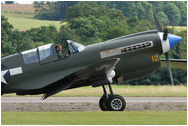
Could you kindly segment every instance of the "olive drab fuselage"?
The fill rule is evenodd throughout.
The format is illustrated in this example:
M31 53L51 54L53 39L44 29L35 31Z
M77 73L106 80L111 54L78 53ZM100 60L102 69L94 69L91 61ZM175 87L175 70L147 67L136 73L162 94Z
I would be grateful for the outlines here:
M78 53L71 53L70 57L66 58L59 59L57 55L54 52L54 56L42 61L38 61L28 64L24 63L23 55L22 53L18 53L1 59L1 63L6 67L7 71L10 71L10 75L9 80L6 85L2 89L2 94L7 93L16 93L22 91L33 90L42 88L79 70L85 68L85 67L108 59L119 58L120 60L116 66L114 70L116 74L115 75L114 80L117 80L120 76L124 81L141 77L145 76L157 70L160 66L160 56L163 52L160 38L158 33L155 29L150 31L147 31L124 36L95 44L89 45L80 52ZM84 82L81 84L77 84L75 83L73 87L77 87L89 85L91 84ZM20 73L15 73L15 70L20 70Z

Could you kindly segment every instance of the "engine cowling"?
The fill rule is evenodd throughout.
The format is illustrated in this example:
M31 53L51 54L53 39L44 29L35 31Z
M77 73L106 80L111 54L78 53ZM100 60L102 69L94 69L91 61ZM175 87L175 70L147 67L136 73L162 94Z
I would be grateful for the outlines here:
M122 81L125 81L142 77L147 76L147 75L152 73L157 70L161 66L159 54L155 53L142 53L144 54L140 54L140 56L132 56L128 59L130 60L125 59L121 59L121 60L118 66L115 70L119 71L118 72L116 77L115 78L118 83L118 79ZM122 78L119 78L120 77Z

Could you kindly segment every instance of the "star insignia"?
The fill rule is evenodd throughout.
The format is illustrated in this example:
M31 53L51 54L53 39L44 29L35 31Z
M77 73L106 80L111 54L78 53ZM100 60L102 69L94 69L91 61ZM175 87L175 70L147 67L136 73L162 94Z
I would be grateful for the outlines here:
M4 82L2 83L7 84L7 82L4 77L4 75L9 71L7 70L3 70L5 71L1 71L1 82Z

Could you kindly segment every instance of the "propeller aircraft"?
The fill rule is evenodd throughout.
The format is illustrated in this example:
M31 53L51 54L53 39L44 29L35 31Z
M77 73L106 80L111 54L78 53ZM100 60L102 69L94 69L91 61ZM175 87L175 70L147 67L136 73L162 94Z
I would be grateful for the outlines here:
M67 42L69 53L68 55L58 56L57 48L53 43L41 46L37 48L26 51L5 57L1 58L1 94L14 93L18 95L32 95L43 94L43 100L53 95L62 91L85 86L90 86L95 87L102 86L104 93L99 102L100 110L107 111L122 111L126 108L126 103L123 97L119 95L115 95L111 86L113 82L120 84L125 81L145 76L154 72L161 66L160 54L165 54L171 80L173 85L173 81L168 52L182 40L182 38L168 33L167 30L163 31L154 12L154 17L157 30L151 30L132 34L116 38L96 44L85 46L73 41L69 40ZM109 95L107 92L105 85L109 85ZM172 62L179 62L178 60L172 60ZM185 62L187 61L180 61Z

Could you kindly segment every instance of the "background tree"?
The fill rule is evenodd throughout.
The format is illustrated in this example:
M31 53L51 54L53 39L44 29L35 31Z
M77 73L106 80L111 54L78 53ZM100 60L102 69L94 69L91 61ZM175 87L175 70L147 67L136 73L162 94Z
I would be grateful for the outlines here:
M164 11L168 17L169 21L169 24L173 26L176 25L178 25L180 23L181 19L181 17L179 9L176 5L170 2L167 2L165 6L166 6L164 10Z
M42 26L38 28L31 28L31 29L26 31L26 33L27 33L31 36L32 40L36 43L37 42L43 42L47 44L48 43L55 43L58 32L56 27L51 25L47 26Z
M94 2L88 1L81 2L75 1L63 1L51 2L47 1L47 2L42 1L42 2L35 1L34 3L37 11L35 18L45 20L59 20L66 19L70 20L74 17L80 17L86 16L86 17L90 15L97 17L97 18L106 13L105 10L108 9L116 9L121 10L124 15L129 18L137 16L139 20L144 19L149 21L153 21L153 9L155 9L157 15L161 18L161 22L165 24L166 25L181 25L186 26L187 22L187 2L185 1L98 1Z
M12 1L5 1L5 4L14 4L16 2Z
M16 52L16 48L14 44L12 36L13 34L13 27L8 21L8 19L3 16L1 16L1 53L6 55L15 53Z
M70 6L72 6L78 3L77 1L60 1L54 2L50 1L52 2L46 1L48 2L40 1L41 2L36 1L34 2L34 6L36 9L36 15L33 17L35 18L43 20L61 20L66 18L65 13L66 13L66 9Z
M105 7L99 5L95 2L89 1L85 2L80 2L76 5L72 7L69 7L66 12L66 16L68 20L75 18L82 17L87 17L91 15L97 18L98 18L106 13L106 11Z
M131 18L130 18L127 20L127 24L131 27L136 27L138 23L138 21L139 21L137 17L133 17Z

